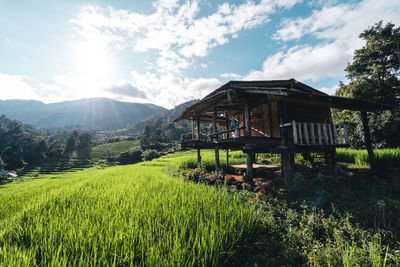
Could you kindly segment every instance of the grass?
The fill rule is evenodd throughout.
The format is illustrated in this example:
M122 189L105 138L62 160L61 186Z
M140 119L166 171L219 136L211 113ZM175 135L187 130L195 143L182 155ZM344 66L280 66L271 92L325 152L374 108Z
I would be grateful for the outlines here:
M185 151L161 157L152 161L139 164L104 168L97 167L78 172L56 175L46 175L0 186L0 265L11 266L72 266L105 265L121 266L130 265L169 266L255 266L292 266L296 265L323 266L395 266L400 264L400 173L393 173L393 180L372 180L367 177L356 176L348 181L322 180L321 184L303 181L289 190L267 191L265 195L208 186L183 181L171 176L180 168L191 165L195 159L195 151ZM231 152L231 162L244 163L244 155L240 152ZM207 162L214 157L214 151L202 151L203 160Z
M369 168L368 154L366 150L350 149L337 149L338 162L343 162L351 164L352 167L361 168ZM400 166L400 148L394 149L374 149L374 156L376 167L382 169L389 168L395 168Z
M0 190L0 222L1 226L0 239L1 246L0 261L3 265L75 265L79 266L96 265L145 265L156 266L179 265L214 265L223 263L233 258L252 230L256 216L255 208L226 191L184 182L170 177L162 172L166 163L164 158L164 163L112 167L100 170L91 169L66 175L55 175L39 179L33 179L17 184L3 185Z
M125 152L140 147L139 140L126 140L122 141L98 145L93 147L92 150L91 154L91 158L96 161L96 160L105 159L109 156L114 157L123 152Z

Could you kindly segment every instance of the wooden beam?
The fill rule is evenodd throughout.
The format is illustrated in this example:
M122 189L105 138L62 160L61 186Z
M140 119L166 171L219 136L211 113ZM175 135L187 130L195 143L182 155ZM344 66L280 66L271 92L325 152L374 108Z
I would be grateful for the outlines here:
M368 121L367 113L362 111L361 114L362 121L364 133L365 143L368 153L369 160L371 169L373 171L375 171L374 156L371 139L370 133L370 129Z
M251 136L250 113L250 109L247 101L245 101L244 108L244 116L245 132L245 136Z

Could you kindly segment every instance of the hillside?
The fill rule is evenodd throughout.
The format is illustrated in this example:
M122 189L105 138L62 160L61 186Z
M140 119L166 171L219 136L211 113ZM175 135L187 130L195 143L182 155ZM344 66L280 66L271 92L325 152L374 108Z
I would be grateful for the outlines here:
M165 108L152 104L131 103L118 101L105 98L91 98L87 99L59 102L57 103L45 104L39 101L25 100L0 100L0 114L5 114L8 118L19 120L24 123L28 123L38 127L46 128L72 126L83 126L89 128L103 130L110 130L124 128L127 124L146 119L148 117L166 110Z
M139 121L129 125L127 131L131 134L137 135L141 135L141 143L143 146L143 142L149 144L168 143L176 141L179 141L182 135L187 135L191 133L191 124L187 121L174 122L175 119L188 107L192 105L199 100L192 100L181 104L177 106L172 109L161 112L150 117L146 120Z
M354 176L351 181L334 181L329 179L319 183L304 181L290 191L269 191L255 193L223 187L208 186L185 181L169 174L176 174L177 167L185 165L189 161L195 162L195 150L166 155L154 161L131 165L105 168L97 167L73 173L41 176L3 185L0 191L0 219L2 223L0 259L0 266L84 266L91 265L140 266L167 266L173 263L177 266L396 266L400 263L399 242L399 183ZM201 152L205 162L212 160L215 152L210 150ZM234 154L244 160L246 155Z

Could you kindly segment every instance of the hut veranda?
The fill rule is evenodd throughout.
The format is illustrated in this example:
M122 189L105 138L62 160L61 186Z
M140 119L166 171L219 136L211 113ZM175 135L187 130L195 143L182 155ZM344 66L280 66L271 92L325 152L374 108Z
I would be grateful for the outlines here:
M374 168L372 148L367 113L390 108L387 106L361 100L331 96L294 79L287 80L249 81L230 81L206 96L198 102L187 108L176 120L191 119L194 125L191 140L182 141L182 147L197 149L197 162L201 165L201 149L215 149L215 160L216 172L220 167L219 149L225 149L227 154L226 159L228 167L228 150L241 150L247 154L246 175L253 178L253 153L276 153L281 155L282 168L285 185L291 185L291 171L294 164L294 154L299 153L306 155L313 153L321 153L325 155L326 166L335 177L337 172L336 147L349 147L348 128L344 125L333 124L331 112L331 108L360 111L362 119L366 147L368 151L371 168ZM201 138L200 125L204 123L212 123L212 130L205 138Z

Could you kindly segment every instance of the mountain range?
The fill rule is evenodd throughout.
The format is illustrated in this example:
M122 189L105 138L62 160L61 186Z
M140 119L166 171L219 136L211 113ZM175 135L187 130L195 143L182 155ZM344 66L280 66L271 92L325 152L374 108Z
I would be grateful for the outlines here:
M65 127L76 126L102 130L110 130L123 128L135 122L145 120L153 115L166 111L163 107L152 104L132 103L119 101L106 98L89 98L78 100L68 101L46 104L42 102L33 100L0 100L0 114L4 114L9 118L14 119L42 128Z

